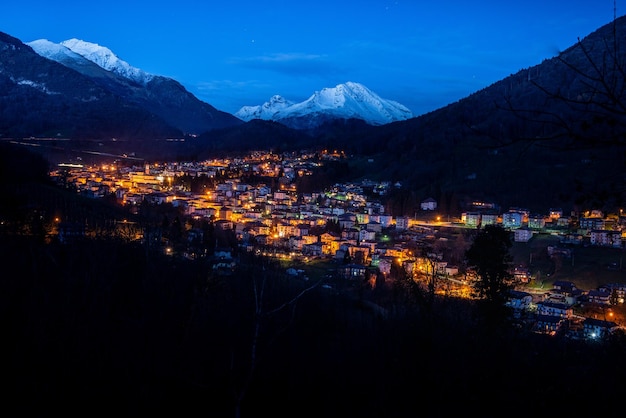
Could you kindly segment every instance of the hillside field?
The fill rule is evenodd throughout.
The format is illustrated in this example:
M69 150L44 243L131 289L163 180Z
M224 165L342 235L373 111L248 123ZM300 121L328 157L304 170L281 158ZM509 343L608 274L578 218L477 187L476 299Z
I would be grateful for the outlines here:
M549 289L554 281L559 280L571 281L579 288L583 290L594 289L604 284L615 283L626 283L626 272L623 265L624 249L606 248L581 245L570 245L571 257L560 256L550 258L547 250L548 246L554 246L565 247L559 244L559 237L548 234L536 234L528 243L514 243L511 249L511 254L516 265L524 265L529 267L533 277L531 286Z

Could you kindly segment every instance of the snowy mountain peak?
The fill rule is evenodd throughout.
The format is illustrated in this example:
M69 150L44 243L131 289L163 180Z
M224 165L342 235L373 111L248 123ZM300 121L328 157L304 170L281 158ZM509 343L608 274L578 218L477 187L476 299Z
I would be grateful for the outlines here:
M278 94L271 97L269 101L261 105L251 106L244 106L233 115L242 120L247 121L254 119L271 120L275 120L280 119L280 113L294 104L295 103L288 101Z
M360 83L352 82L347 82L331 88L325 88L316 92L306 100L300 103L292 103L277 95L273 96L269 101L259 106L244 106L234 115L245 121L256 119L271 120L281 122L293 127L312 127L329 119L360 119L372 125L380 125L413 117L412 112L400 103L382 98Z
M40 55L47 57L58 55L76 55L66 47L52 42L46 39L41 39L26 43Z
M97 72L107 73L108 71L99 66L95 63L76 53L65 46L54 43L46 39L41 39L26 43L38 54L44 57L61 63L71 68L84 72L91 70Z
M134 81L141 84L147 84L154 76L140 69L133 67L126 62L120 59L109 49L100 45L73 38L62 42L59 44L65 47L77 54L81 55L88 60L107 70Z
M289 104L287 105L293 104L289 102L281 96L279 95L275 95L271 97L269 102L268 103L268 104L272 105L276 105Z

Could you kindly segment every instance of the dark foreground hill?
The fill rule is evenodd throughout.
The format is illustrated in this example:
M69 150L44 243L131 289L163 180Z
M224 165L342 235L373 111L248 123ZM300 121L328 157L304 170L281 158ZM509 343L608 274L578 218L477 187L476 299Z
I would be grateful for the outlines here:
M260 260L245 260L232 277L208 276L206 266L147 254L142 246L113 244L105 241L83 242L75 246L44 245L31 239L0 236L0 253L3 264L20 274L3 274L0 280L1 322L4 335L3 353L3 375L7 382L4 407L30 415L84 416L112 412L202 414L223 417L287 416L317 414L336 416L399 417L411 410L423 416L444 416L455 413L502 415L515 408L575 415L589 406L596 413L611 410L624 394L625 341L591 344L505 330L489 332L474 306L450 299L440 301L428 308L390 284L383 304L391 313L383 320L355 300L335 295L318 286L286 309L273 314L269 312L295 297L302 287ZM255 302L254 285L267 278L260 317ZM238 396L242 396L239 416L235 413ZM602 402L579 402L575 399L602 399ZM257 340L253 339L256 324L260 326Z

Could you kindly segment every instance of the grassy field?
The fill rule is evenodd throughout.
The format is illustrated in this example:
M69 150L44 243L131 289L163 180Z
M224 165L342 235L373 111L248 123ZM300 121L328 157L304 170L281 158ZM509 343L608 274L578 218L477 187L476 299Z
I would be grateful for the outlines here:
M625 251L621 249L574 245L568 247L572 253L571 257L558 257L550 258L547 251L548 246L559 246L559 238L548 234L537 234L528 243L514 243L511 252L515 264L528 266L534 279L531 285L536 287L551 288L554 281L559 280L571 281L579 288L585 290L594 289L604 284L613 283L626 283L626 265L622 266Z

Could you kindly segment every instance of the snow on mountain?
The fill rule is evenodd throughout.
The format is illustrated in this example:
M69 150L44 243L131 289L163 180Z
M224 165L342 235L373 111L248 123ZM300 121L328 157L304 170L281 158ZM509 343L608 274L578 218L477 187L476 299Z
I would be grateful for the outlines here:
M25 43L30 46L36 52L40 55L48 58L53 59L56 61L70 59L74 60L78 60L83 57L72 51L68 48L62 45L54 43L46 39L41 39L30 42Z
M61 42L60 45L65 47L77 54L105 69L131 80L144 85L154 78L154 75L148 73L140 69L133 67L126 62L117 57L111 50L107 48L94 43L87 42L74 38Z
M244 106L234 115L244 121L248 121L253 119L272 120L276 117L280 117L280 112L294 105L295 103L288 101L279 95L275 95L262 105L252 106Z
M325 88L316 92L305 101L298 103L292 103L277 95L273 96L270 101L258 106L245 106L235 113L237 117L245 121L256 119L271 120L280 122L310 119L314 125L314 120L322 121L329 118L350 119L360 119L372 125L380 125L396 121L405 120L413 117L412 112L400 103L382 98L361 84L353 82L347 82L332 88ZM295 124L302 127L301 121Z
M46 58L53 60L78 71L83 74L86 74L95 77L114 77L114 74L86 58L63 45L54 43L46 39L41 39L26 43L38 54Z
M234 114L237 120L249 121L253 119L272 120L297 129L313 128L333 119L360 119L371 125L380 125L413 118L412 112L400 103L382 98L361 84L353 82L347 82L331 88L325 88L316 92L303 102L294 103L278 95L272 96L268 102L257 106L244 106ZM147 87L151 80L167 79L153 75L132 66L119 59L109 48L74 38L56 44L45 39L36 40L27 44L40 55L58 62L89 76L110 79L110 86L115 85L119 93L125 88L115 78L120 77ZM138 93L125 90L129 95Z
M76 71L108 92L113 94L123 101L127 101L163 119L164 122L186 133L200 134L209 130L237 125L243 122L231 114L217 110L209 104L200 100L188 91L177 81L171 78L153 75L132 66L120 59L109 49L96 44L82 41L74 38L56 44L45 39L36 40L27 44L39 55L59 63Z

